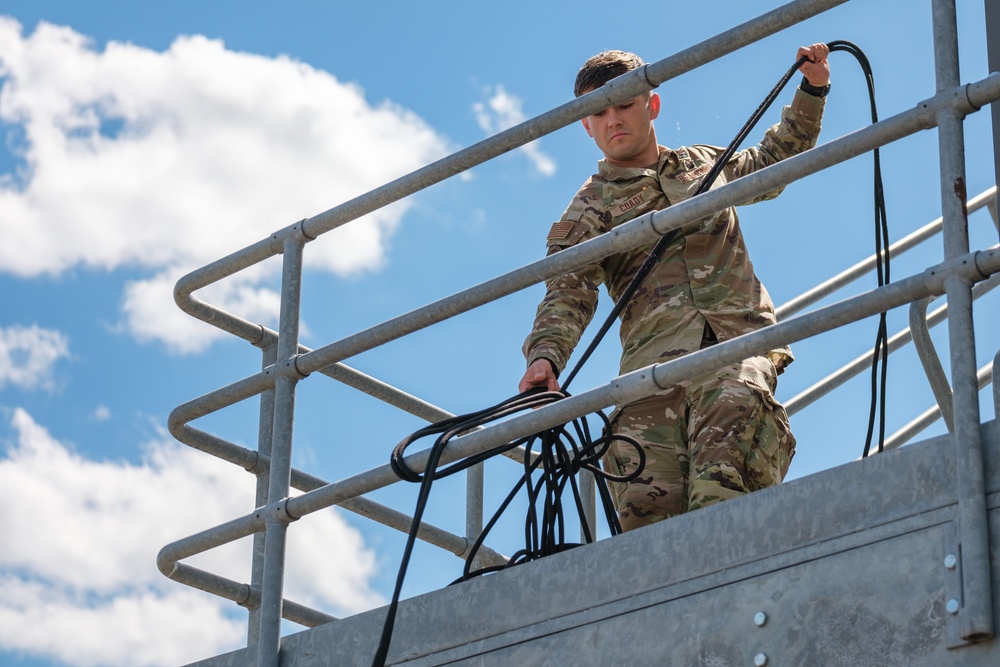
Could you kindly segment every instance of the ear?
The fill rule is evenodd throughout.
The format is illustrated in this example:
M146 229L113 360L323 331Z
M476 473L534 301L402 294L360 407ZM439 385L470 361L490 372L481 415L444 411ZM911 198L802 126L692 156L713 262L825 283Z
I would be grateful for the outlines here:
M587 118L585 118L581 120L581 121L588 135L588 136L593 137L589 123Z
M650 120L655 119L658 117L661 107L661 102L660 97L657 93L653 92L650 97L649 103L650 105Z

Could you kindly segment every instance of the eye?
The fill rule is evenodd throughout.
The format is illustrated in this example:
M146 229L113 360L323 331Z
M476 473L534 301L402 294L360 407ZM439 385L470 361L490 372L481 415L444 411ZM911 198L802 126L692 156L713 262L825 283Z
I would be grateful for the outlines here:
M629 103L625 103L618 106L618 109L622 110L626 110L630 108L634 105L634 102L627 102Z

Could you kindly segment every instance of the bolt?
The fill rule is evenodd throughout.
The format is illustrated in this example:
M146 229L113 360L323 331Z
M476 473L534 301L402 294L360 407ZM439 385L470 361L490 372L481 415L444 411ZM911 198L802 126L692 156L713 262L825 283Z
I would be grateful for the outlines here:
M754 659L754 663L755 667L765 667L768 663L768 658L766 654L762 653L758 653Z
M953 570L957 567L957 557L953 554L947 554L944 559L944 565L946 569Z
M958 613L960 606L958 600L954 598L947 600L946 606L946 610L948 613L953 615Z
M759 627L763 627L766 623L768 619L767 615L762 611L760 611L755 614L754 619L754 623Z

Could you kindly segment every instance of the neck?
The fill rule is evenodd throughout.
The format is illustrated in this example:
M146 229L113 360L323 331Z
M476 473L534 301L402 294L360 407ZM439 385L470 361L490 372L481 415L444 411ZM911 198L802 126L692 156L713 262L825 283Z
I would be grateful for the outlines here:
M659 157L659 148L654 135L652 145L637 156L628 159L622 160L615 159L609 156L605 155L605 159L608 163L618 167L631 168L642 168L657 164Z

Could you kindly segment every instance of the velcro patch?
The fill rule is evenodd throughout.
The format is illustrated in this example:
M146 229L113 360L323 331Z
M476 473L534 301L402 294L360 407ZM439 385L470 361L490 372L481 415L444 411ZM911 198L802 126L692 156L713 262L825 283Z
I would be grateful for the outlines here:
M643 203L647 198L647 193L650 192L649 188L644 188L641 192L626 199L613 203L613 216L617 217L633 209Z
M708 164L704 164L697 168L677 174L676 178L682 182L690 182L708 173L712 166Z
M574 225L574 221L562 220L553 224L546 239L548 242L565 240L569 235L572 230Z

